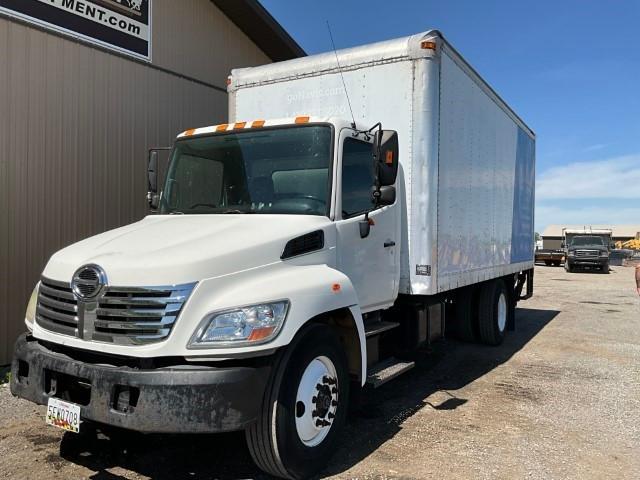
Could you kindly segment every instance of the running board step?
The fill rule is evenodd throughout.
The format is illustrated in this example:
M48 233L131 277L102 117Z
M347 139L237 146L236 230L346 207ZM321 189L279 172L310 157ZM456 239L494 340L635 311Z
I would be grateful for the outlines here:
M365 325L365 336L369 337L380 334L384 332L392 329L397 327L401 324L397 322L379 321L380 322L375 322Z
M371 368L367 377L367 384L371 385L373 388L377 388L400 375L412 369L415 365L415 361L403 361L393 357L379 363Z

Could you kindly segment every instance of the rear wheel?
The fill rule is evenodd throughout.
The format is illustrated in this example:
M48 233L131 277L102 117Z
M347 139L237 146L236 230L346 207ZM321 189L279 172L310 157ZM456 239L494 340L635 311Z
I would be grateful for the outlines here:
M479 305L479 335L482 342L489 345L499 345L503 342L508 318L509 314L510 304L507 291L503 280L495 280L482 285L480 292Z
M312 325L305 330L290 352L286 352L274 367L272 377L266 390L258 421L247 429L246 436L250 452L257 465L266 472L279 477L293 479L306 478L325 467L334 451L346 418L349 392L349 379L345 354L336 336L329 327L322 325Z

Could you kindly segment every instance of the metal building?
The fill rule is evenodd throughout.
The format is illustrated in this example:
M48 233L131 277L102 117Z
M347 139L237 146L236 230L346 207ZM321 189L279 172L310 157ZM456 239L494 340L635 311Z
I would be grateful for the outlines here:
M256 0L28 0L0 0L0 365L9 363L15 338L24 330L24 310L29 296L50 254L80 239L139 219L146 214L146 160L149 147L170 145L175 135L184 129L223 122L227 116L226 78L231 68L261 64L303 56L304 52Z

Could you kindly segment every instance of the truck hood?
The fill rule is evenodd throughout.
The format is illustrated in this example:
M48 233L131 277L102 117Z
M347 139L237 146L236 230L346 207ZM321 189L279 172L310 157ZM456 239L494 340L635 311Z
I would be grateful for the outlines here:
M326 228L332 224L328 218L319 216L246 214L242 215L183 215L149 216L136 223L91 237L61 250L52 256L43 273L45 277L61 281L71 281L74 272L80 267L87 264L97 264L105 270L110 285L121 286L149 286L172 285L194 282L262 266L279 261L286 243L299 235Z

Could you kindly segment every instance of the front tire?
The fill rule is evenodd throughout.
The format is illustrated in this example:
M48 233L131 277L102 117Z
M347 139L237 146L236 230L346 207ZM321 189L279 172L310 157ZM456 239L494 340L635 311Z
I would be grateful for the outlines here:
M345 353L337 337L328 326L316 324L306 328L276 363L269 383L265 392L261 411L258 420L245 431L250 452L257 466L266 472L281 478L298 479L307 478L326 466L335 449L346 419L349 395L349 377Z
M504 339L510 306L508 293L503 280L496 280L485 283L481 288L479 302L479 335L482 343L495 346L500 345Z

